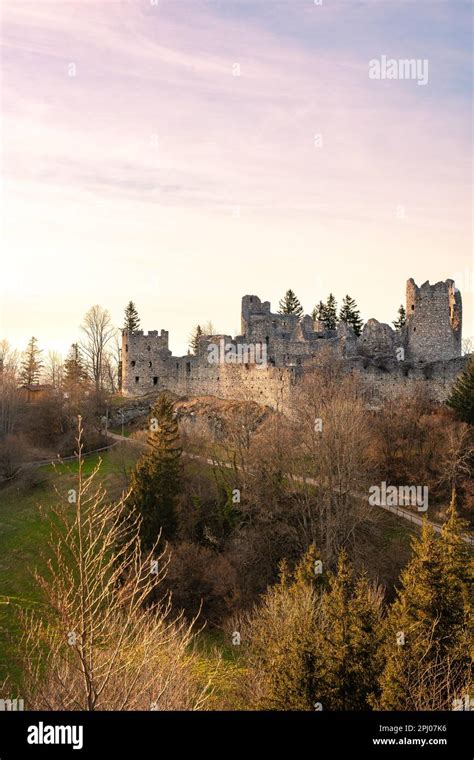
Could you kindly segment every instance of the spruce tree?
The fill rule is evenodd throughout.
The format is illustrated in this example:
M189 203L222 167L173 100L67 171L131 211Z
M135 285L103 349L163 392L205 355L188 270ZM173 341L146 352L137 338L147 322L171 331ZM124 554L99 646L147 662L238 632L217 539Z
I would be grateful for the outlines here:
M313 309L312 313L312 317L314 321L318 321L322 324L324 324L325 316L325 305L321 300Z
M401 575L401 588L397 592L397 597L391 607L385 626L385 640L381 656L385 664L380 681L381 695L377 708L387 710L404 710L415 709L417 685L421 679L418 665L429 645L433 615L434 598L433 587L439 580L440 568L438 547L434 532L425 519L422 529L421 538L413 542L413 557Z
M189 353L197 355L199 347L199 340L203 333L201 326L198 324L193 332L190 337L189 349Z
M455 495L453 494L447 520L438 539L426 519L423 524L421 538L414 541L414 555L401 575L401 586L390 609L385 628L385 641L381 651L384 667L380 680L381 696L374 706L386 710L453 710L453 700L462 698L469 682L468 597L468 558L462 536L463 526L456 513Z
M72 343L70 350L64 364L64 376L65 382L76 384L80 383L87 378L87 373L83 361L82 355L78 343Z
M446 403L449 407L455 411L457 417L463 421L473 425L474 423L474 356L470 358L466 369L457 379L453 388L450 396Z
M38 340L33 336L28 343L27 349L24 353L20 371L20 379L23 385L29 385L38 384L40 377L43 367L43 362L41 358L42 351L38 347Z
M255 709L276 710L313 710L317 693L316 670L315 634L317 607L317 587L322 581L320 574L316 575L314 571L317 556L314 547L310 548L294 572L289 572L285 561L280 566L280 577L278 583L268 588L260 604L251 614L248 632L244 631L244 638L249 641L247 661L252 683L258 683L258 689L252 701Z
M443 579L445 587L443 594L442 621L440 627L449 649L458 651L462 657L465 638L468 632L468 617L471 599L470 592L470 569L472 565L470 553L467 545L463 538L463 534L467 532L468 527L466 521L460 518L457 508L457 497L455 488L453 488L449 507L446 516L446 520L442 528L439 542L440 546ZM466 658L469 659L469 651Z
M403 305L400 305L400 306L398 310L398 318L392 322L393 325L396 330L400 330L406 323L406 311Z
M360 316L360 313L357 307L355 300L348 295L346 295L343 300L339 315L339 321L346 323L352 327L356 336L360 335L362 331L363 322Z
M293 291L289 289L279 303L279 314L294 314L300 319L303 315L303 309L298 299Z
M168 540L174 537L177 525L176 516L176 501L181 489L182 464L181 460L182 450L179 440L178 423L174 414L172 401L163 393L158 399L151 413L150 420L150 432L148 437L149 451L139 460L131 479L132 502L141 514L142 520L141 530L143 543L146 548L152 546L161 531L161 535Z
M324 307L324 318L323 322L328 330L335 330L337 326L337 303L334 296L331 292Z
M125 309L125 314L124 325L123 329L132 332L138 331L140 328L140 319L137 310L133 301L130 301Z
M369 701L378 685L379 669L375 656L380 645L381 627L381 595L379 590L371 585L364 574L356 578L345 551L341 551L338 559L337 572L330 577L328 591L322 595L315 641L318 658L318 676L319 700L326 710L366 710L369 706Z

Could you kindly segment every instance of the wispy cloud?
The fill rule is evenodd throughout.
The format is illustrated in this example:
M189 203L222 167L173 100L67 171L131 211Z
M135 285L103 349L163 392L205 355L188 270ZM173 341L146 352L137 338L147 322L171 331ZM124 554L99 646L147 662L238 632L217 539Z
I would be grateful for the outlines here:
M182 296L194 313L181 314L172 287L160 290L160 309L174 322L168 326L183 349L191 322L220 313L228 331L233 329L239 296L250 288L275 299L287 285L289 261L296 262L301 294L308 309L318 297L306 274L316 266L330 289L344 268L352 281L340 286L360 294L364 311L388 320L401 299L398 293L387 299L367 292L355 259L363 257L375 278L389 287L406 276L445 278L454 250L458 270L469 264L469 132L468 4L386 2L324 2L321 7L302 0L237 2L162 0L154 7L148 0L33 3L9 0L3 4L4 170L6 181L6 232L11 282L18 281L19 252L42 292L54 300L59 282L76 292L82 309L102 294L91 273L99 258L110 285L102 299L119 318L122 302L145 287L143 310L154 323L157 303L134 264L135 256L148 261L158 255L161 278L175 282L184 266L191 275ZM368 60L381 54L429 58L431 83L424 89L409 81L375 82L368 79ZM68 283L69 265L53 278L41 269L41 256L49 251L56 261L76 255L81 237L88 247L81 253L88 276ZM203 316L194 288L202 268L220 267L222 279L233 278L227 298L200 291L200 299L214 311ZM4 331L15 330L22 303L21 293L8 300ZM61 342L76 328L77 313L62 323ZM246 271L256 256L267 262ZM400 205L407 211L402 223L395 213ZM55 330L54 321L45 320L45 334ZM273 258L282 263L269 275Z

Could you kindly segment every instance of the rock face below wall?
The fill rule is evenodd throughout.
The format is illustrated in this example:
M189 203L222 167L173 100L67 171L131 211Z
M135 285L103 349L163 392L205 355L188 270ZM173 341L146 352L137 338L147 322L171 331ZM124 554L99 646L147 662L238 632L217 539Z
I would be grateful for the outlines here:
M272 412L268 406L263 406L254 402L240 401L232 399L220 399L213 396L198 396L191 398L183 397L179 398L172 394L175 399L175 412L181 427L190 425L192 429L197 424L202 426L217 440L226 437L229 424L233 426L235 422L244 419L247 427L256 429ZM123 414L124 425L136 431L145 429L151 410L161 392L146 395L141 399L124 399L119 409L115 408L110 411L109 418L110 427L120 429Z

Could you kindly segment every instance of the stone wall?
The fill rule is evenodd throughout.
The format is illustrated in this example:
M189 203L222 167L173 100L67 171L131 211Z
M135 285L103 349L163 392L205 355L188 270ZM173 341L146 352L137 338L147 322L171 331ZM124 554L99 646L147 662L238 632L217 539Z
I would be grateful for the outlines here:
M291 388L296 378L295 369L287 367L261 366L254 364L211 364L207 362L207 356L201 357L192 356L178 357L155 355L146 353L147 361L138 361L132 371L143 371L137 384L134 375L130 375L123 387L124 395L136 396L164 390L168 390L181 396L189 397L211 395L226 399L247 399L276 408L287 402ZM133 351L133 343L129 342L129 356ZM152 368L148 367L147 360L152 362Z
M345 362L347 371L358 374L365 388L367 400L376 406L386 400L392 400L404 395L412 395L417 389L425 392L428 399L434 402L443 403L449 395L456 379L466 367L470 357L460 357L446 361L440 361L422 364L408 361L363 359L359 356Z

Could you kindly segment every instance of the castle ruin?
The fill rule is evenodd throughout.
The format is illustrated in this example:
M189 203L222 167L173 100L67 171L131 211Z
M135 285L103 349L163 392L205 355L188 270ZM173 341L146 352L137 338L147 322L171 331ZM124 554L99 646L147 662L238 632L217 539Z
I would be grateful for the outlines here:
M464 364L461 347L462 313L461 295L452 280L418 286L410 278L406 291L406 324L399 330L370 318L358 337L346 323L339 323L336 330L328 330L309 315L299 318L293 314L272 313L270 303L252 295L243 296L241 315L241 335L234 338L228 335L201 336L196 354L176 357L169 351L168 331L132 332L122 331L122 394L129 396L140 396L154 391L169 390L181 396L196 396L209 395L227 399L246 398L275 408L285 404L299 378L317 364L318 354L324 349L331 349L343 360L348 372L361 372L375 399L393 395L403 387L424 379L432 399L444 400ZM264 357L262 362L253 357Z

